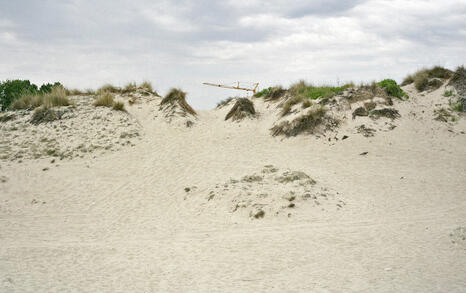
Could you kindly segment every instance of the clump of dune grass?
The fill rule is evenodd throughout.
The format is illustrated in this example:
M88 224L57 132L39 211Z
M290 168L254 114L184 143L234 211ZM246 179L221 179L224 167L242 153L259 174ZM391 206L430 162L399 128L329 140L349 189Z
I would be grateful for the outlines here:
M232 97L228 97L230 98L227 98L223 100L222 100L218 103L217 104L216 108L220 108L226 105L235 98Z
M175 103L179 105L184 111L193 115L197 115L196 111L186 102L186 92L184 92L180 89L172 88L169 92L162 100L160 105L162 106L168 104L175 105Z
M114 102L112 106L113 110L120 111L125 111L124 104L123 102Z
M143 81L140 85L139 87L144 90L151 93L153 92L153 88L151 82L147 81Z
M124 103L115 101L113 96L110 92L106 92L102 94L94 101L93 105L96 107L106 107L114 109L112 110L122 111L126 111L124 107Z
M231 109L226 116L225 119L226 120L230 119L234 121L237 120L241 120L247 117L251 117L255 115L256 113L254 108L254 104L247 98L239 98Z
M443 80L448 79L455 74L450 70L439 66L435 66L429 69L422 69L413 74L407 76L403 81L401 85L404 86L409 84L414 83L416 89L421 92L429 88L436 89L440 87L443 83L438 81L432 81L432 79L439 79Z
M326 116L327 110L321 106L317 106L312 108L305 114L298 117L291 121L285 121L271 128L271 134L274 136L280 135L291 136L295 136L302 133L313 133L318 126L322 124L328 119L329 125L327 126L334 126L338 125L338 121L332 118Z
M95 101L93 104L94 106L99 107L113 107L114 102L115 103L113 95L109 92L105 92L99 96Z
M121 92L121 88L114 86L111 84L105 84L97 90L97 94L110 93L119 93Z
M306 100L307 99L303 96L299 95L295 96L293 96L288 99L287 101L282 104L282 108L281 115L284 116L290 113L291 110L293 106Z
M133 92L137 90L137 84L134 82L130 82L126 84L122 91L124 93Z
M466 71L464 67L465 66L459 66L453 74L453 75L448 84L449 86L453 86L456 90L457 94L463 96L466 94Z
M50 92L44 93L26 93L22 95L12 103L12 109L18 110L19 109L34 109L41 106L44 106L48 108L63 106L68 106L73 104L67 97L66 89L62 86L53 86Z

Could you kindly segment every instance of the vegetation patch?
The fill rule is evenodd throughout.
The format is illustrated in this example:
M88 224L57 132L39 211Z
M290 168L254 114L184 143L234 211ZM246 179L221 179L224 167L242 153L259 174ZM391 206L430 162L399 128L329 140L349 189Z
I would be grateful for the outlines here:
M254 104L247 98L239 98L231 109L226 116L225 119L226 120L230 119L234 121L239 120L241 120L247 117L251 117L255 116L256 113L254 108Z
M53 87L50 92L40 93L42 92L34 93L25 93L16 99L11 106L11 108L16 110L21 109L33 109L42 106L48 108L72 105L72 102L68 99L66 95L66 91L64 87L60 85Z
M255 97L262 97L268 100L274 100L278 99L283 96L286 92L287 91L280 86L274 86L276 87L271 87L264 89L261 91L255 94Z
M327 110L321 106L316 107L312 108L305 114L296 118L290 122L289 121L285 121L271 128L271 134L274 136L280 135L291 136L296 136L302 133L313 133L317 127L327 121L330 127L336 126L339 124L336 120L326 116Z
M169 91L169 92L162 100L160 105L162 106L168 104L173 105L178 104L184 111L193 115L197 115L196 111L186 102L186 93L179 89L174 88Z
M325 98L330 98L350 87L350 83L340 87L324 86L314 86L303 81L299 81L299 82L294 84L290 87L288 91L294 96L302 96L306 98L312 99Z
M453 86L456 90L459 95L464 97L466 94L466 71L464 67L465 66L461 66L456 69L456 70L453 74L453 75L448 84L449 86Z
M385 91L388 95L402 99L403 98L408 98L408 96L393 79L385 79L377 83L378 86L385 90Z
M406 77L403 81L401 85L404 86L409 84L414 83L416 89L421 92L427 89L437 89L443 84L443 80L448 79L453 76L453 72L451 70L438 66L436 66L430 69L422 69L413 74Z
M39 87L28 80L7 80L0 83L0 103L2 111L9 109L11 109L11 105L18 99L24 96L43 95L51 92L53 88L63 87L59 82L51 83L44 84Z
M3 114L0 114L0 122L5 122L13 120L16 118L16 115L12 113L7 113Z
M401 117L401 116L398 111L398 110L391 108L383 108L385 109L381 109L373 110L369 112L369 116L372 118L377 119L381 117L389 118L393 120L394 119Z
M114 102L112 108L113 110L120 111L126 111L124 107L124 103L122 102Z
M94 106L99 107L113 107L114 103L115 103L113 95L109 92L105 92L99 96L93 104Z
M52 109L45 106L41 106L35 110L31 118L30 123L36 125L43 123L45 123L55 121L61 119L63 115L66 112Z
M450 120L454 121L454 118L448 110L444 108L442 108L434 110L434 114L437 116L434 119L438 121L444 122L448 122Z

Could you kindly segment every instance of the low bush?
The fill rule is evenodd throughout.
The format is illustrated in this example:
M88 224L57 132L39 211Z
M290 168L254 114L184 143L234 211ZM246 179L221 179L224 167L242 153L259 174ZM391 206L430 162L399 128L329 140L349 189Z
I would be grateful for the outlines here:
M402 98L408 98L408 96L393 79L385 79L377 83L378 86L385 90L385 91L388 95L396 97L401 99Z

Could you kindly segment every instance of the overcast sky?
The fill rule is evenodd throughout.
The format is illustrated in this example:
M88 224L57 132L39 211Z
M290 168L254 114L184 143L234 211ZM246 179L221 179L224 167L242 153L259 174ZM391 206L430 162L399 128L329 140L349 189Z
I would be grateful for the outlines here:
M300 79L321 83L337 84L346 81L370 81L390 77L399 81L408 73L425 66L440 65L451 68L464 64L466 57L466 0L412 1L357 0L353 1L315 0L282 1L240 0L215 1L211 0L186 1L112 0L91 1L85 0L0 0L0 80L17 78L28 79L36 83L60 81L69 87L94 88L109 82L120 86L130 81L150 80L160 94L165 94L170 87L180 87L188 92L188 100L195 108L206 109L213 107L220 99L243 92L204 86L201 82L230 83L235 81L260 82L260 88L276 84L286 86Z

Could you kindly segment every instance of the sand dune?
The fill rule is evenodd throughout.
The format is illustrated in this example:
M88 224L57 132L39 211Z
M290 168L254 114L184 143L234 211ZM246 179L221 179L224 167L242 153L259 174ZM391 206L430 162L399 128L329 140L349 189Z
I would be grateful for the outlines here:
M319 100L307 109L296 103L284 117L280 105L288 100L286 95L276 100L253 98L255 114L235 120L225 118L234 105L234 100L217 109L189 114L175 104L168 107L161 106L162 98L155 95L117 95L117 99L125 102L127 113L91 107L87 96L72 97L78 105L59 120L34 126L29 123L29 112L1 123L0 200L0 292L464 292L466 287L466 202L465 198L466 120L463 113L450 113L445 122L438 118L440 109L448 106L449 99L442 95L449 86L418 93L411 84L402 88L411 98L402 100L378 96L361 98L349 90L328 101ZM285 132L274 135L274 126L287 124L287 130L294 128L293 121L320 105L326 109L324 118L339 122L334 125L321 124L304 133ZM397 115L383 118L384 109L396 110ZM46 152L53 145L55 152Z

